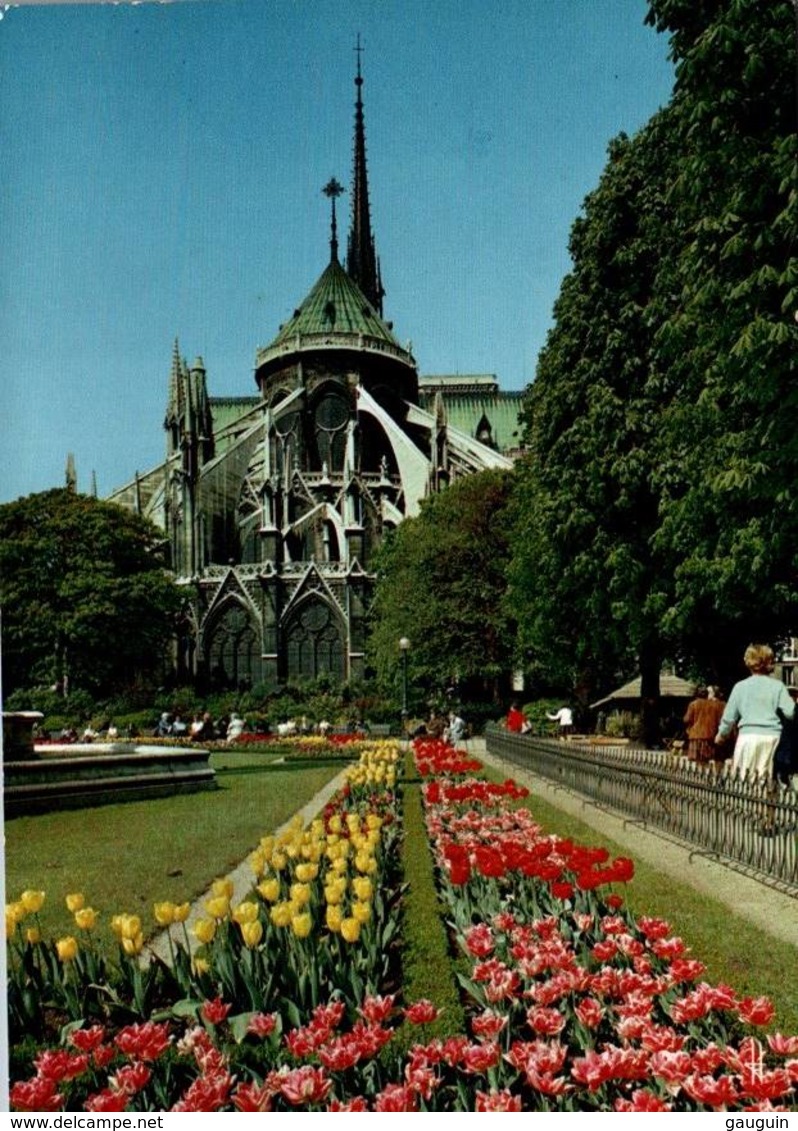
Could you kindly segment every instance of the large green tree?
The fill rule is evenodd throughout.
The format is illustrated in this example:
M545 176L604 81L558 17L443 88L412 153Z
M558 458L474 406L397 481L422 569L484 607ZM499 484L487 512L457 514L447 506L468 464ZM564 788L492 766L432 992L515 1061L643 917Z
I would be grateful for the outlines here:
M411 643L408 660L413 689L425 699L435 698L455 681L462 697L497 701L512 660L515 632L513 621L503 605L509 549L506 510L512 476L506 472L487 471L455 481L448 489L425 500L417 517L406 519L384 543L377 563L378 578L371 612L369 660L384 684L397 686L400 660L398 641L405 636Z
M662 252L673 237L667 191L673 158L668 113L662 112L636 138L621 137L611 144L607 168L574 226L569 246L574 268L564 282L555 307L555 323L540 357L535 381L529 390L525 413L528 456L520 468L514 502L512 601L520 623L520 644L531 664L588 698L620 672L641 666L645 695L655 698L664 646L658 629L664 576L653 541L658 519L658 502L652 483L660 402L648 388L650 344L656 328Z
M660 658L687 658L704 671L727 677L744 641L789 633L796 625L798 508L794 499L798 452L793 422L798 394L794 381L798 276L796 258L795 12L788 0L650 0L651 22L670 36L677 77L673 99L637 136L613 142L604 175L572 231L573 272L564 282L527 406L529 462L520 472L512 577L523 642L543 662L589 688L591 677L607 683L612 667L641 667L645 696L655 697Z
M166 570L162 533L146 520L117 506L63 489L29 496L0 507L0 608L2 612L3 687L6 695L19 688L58 684L102 695L123 689L134 681L163 671L174 632L174 620L182 599Z
M796 124L796 13L790 0L650 0L652 23L670 35L676 68L672 131L681 156L670 199L682 236L667 258L674 301L664 312L651 349L651 385L669 406L663 420L656 486L661 501L657 548L672 562L675 589L663 615L663 628L698 665L726 682L738 673L741 650L750 639L776 639L793 631L798 623L798 576L794 554L798 538L798 441L795 424L798 407L795 360L798 349L798 189Z

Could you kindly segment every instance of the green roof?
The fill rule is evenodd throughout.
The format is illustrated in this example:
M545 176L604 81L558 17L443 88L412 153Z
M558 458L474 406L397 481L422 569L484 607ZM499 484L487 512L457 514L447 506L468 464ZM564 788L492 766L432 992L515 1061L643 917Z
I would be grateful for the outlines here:
M447 422L455 429L476 438L479 424L484 415L489 425L493 442L500 452L507 452L521 447L522 428L519 418L523 408L523 392L502 392L486 395L448 395L445 389L441 389ZM434 411L434 393L430 391L420 396L421 405L428 411Z
M268 349L287 343L298 335L362 334L381 340L394 347L400 346L390 328L376 312L356 284L337 260L332 260L302 304L289 321L283 325Z

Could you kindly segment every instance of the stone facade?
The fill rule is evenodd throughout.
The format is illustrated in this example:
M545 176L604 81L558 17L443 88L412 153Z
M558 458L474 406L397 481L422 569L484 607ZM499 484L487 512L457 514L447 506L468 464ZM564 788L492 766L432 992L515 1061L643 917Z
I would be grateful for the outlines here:
M497 387L480 378L472 390L474 430L454 427L447 418L446 391L468 398L462 379L440 378L421 386L411 347L400 343L382 314L383 289L369 221L360 74L358 70L352 220L346 267L339 262L335 203L341 187L333 181L325 188L332 210L329 263L305 299L267 347L256 351L257 397L210 398L202 359L188 366L175 343L165 421L167 443L166 462L116 492L112 498L149 516L166 530L173 568L186 593L186 612L177 648L178 677L213 686L274 686L286 680L328 674L343 681L363 676L367 613L375 553L386 531L417 512L422 499L461 475L512 464L494 440L485 404L508 416Z

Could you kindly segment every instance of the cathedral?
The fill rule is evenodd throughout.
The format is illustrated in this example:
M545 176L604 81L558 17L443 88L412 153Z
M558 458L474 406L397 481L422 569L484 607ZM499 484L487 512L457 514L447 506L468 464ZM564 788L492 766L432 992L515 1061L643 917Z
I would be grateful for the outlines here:
M146 515L165 530L173 570L187 597L177 650L177 679L210 687L268 686L327 673L340 681L363 677L367 614L375 553L386 531L418 512L421 500L458 477L485 469L510 467L518 443L521 393L501 393L493 375L419 377L411 346L398 341L382 312L385 296L370 218L361 71L358 53L351 218L345 256L339 254L336 202L343 189L334 178L323 188L330 205L329 261L316 282L267 346L255 351L255 395L215 398L208 394L208 377L201 357L188 365L175 342L165 415L166 461L110 495L110 500Z

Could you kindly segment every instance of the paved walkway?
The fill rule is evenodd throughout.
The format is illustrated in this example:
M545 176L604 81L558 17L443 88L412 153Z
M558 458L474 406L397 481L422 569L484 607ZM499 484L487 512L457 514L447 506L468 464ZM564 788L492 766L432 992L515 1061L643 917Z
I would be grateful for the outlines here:
M332 779L298 812L304 826L317 816L327 803L342 786L346 779L347 766ZM255 878L248 859L249 855L231 872L225 878L233 882L233 893L230 903L234 906L245 899L251 892L255 882ZM170 961L168 936L171 932L173 940L185 943L183 924L175 924L155 935L145 948L145 954L154 953L166 962ZM200 946L191 929L198 919L208 917L204 904L213 895L210 888L193 903L186 923L192 953ZM289 828L292 818L275 831L278 836ZM264 828L264 834L271 831Z
M651 829L646 829L622 816L617 816L597 806L589 799L558 787L512 762L487 753L484 738L469 739L468 749L488 765L533 790L535 794L553 806L575 817L623 846L632 858L643 860L660 871L689 884L697 891L724 904L736 915L749 921L775 938L798 947L798 899L741 873L713 859L700 855L696 848L687 846Z

